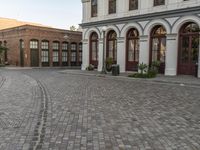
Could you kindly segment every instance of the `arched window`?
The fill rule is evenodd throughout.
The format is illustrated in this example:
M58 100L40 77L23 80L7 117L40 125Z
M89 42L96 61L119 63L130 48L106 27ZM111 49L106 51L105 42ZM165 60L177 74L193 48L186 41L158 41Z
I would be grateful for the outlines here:
M94 65L96 68L98 64L98 36L96 32L93 32L90 37L90 64Z
M108 13L111 14L116 13L116 0L109 0L108 10L109 8Z
M53 66L59 66L59 52L60 46L58 41L54 41L53 44Z
M160 25L154 27L151 33L151 44L150 61L150 65L155 61L159 61L161 63L160 66L159 71L160 73L164 73L165 69L165 59L166 53L165 55L166 49L166 31L164 27Z
M196 23L190 22L188 22L181 27L179 35L179 47L178 64L178 72L179 74L194 75L196 74L195 70L195 66L198 62L199 52L199 31L200 31L199 27Z
M138 0L129 0L129 10L137 10L138 8Z
M62 64L63 66L67 66L68 64L68 42L63 42L62 45Z
M76 66L77 64L77 44L75 43L71 43L71 66Z
M98 4L97 0L91 0L91 16L93 17L97 17L98 10L98 6L97 2Z
M137 69L137 67L139 59L139 34L137 29L134 28L130 29L127 33L127 46L126 61L126 70L131 71L136 71Z
M39 44L38 40L33 39L33 40L30 41L30 47L31 61L31 66L34 67L38 67L39 65Z
M49 42L45 40L43 40L41 44L41 58L42 66L49 66Z
M117 35L115 31L113 30L112 30L108 32L107 37L107 51L106 55L107 53L107 58L112 58L114 63L116 63L117 59Z

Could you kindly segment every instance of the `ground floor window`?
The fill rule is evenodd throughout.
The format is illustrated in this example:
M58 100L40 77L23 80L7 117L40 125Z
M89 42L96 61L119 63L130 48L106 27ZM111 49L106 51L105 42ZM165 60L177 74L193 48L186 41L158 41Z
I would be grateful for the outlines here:
M71 46L71 64L72 66L76 66L77 64L77 44L76 43L72 43Z

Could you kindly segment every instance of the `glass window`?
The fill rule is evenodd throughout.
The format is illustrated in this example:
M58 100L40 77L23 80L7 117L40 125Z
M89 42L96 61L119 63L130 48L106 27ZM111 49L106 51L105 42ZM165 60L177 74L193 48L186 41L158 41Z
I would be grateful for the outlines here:
M76 52L71 52L71 62L76 62Z
M63 43L62 46L62 50L68 50L68 43Z
M53 50L59 50L59 43L57 42L53 42Z
M62 62L67 62L68 52L66 51L62 51Z
M53 51L53 62L59 62L59 52L57 51Z
M111 30L108 34L108 40L107 38L108 42L107 57L109 58L113 58L114 61L118 60L117 59L117 36L116 32L112 30L112 32Z
M49 62L49 51L47 50L42 50L42 57L41 55L42 59L42 62Z
M109 0L109 6L108 4L109 8L108 7L109 10L109 14L116 13L116 0Z
M71 44L71 49L72 51L76 51L76 44Z
M96 17L97 15L97 10L98 12L97 8L98 10L97 0L91 0L91 15L92 17Z
M49 49L49 42L47 41L42 41L41 48L44 49Z
M139 34L137 30L133 28L134 29L130 29L127 36L128 44L128 61L130 62L134 62L132 61L137 62L139 59Z
M138 9L138 0L129 0L129 10L134 10Z
M38 41L34 40L30 41L30 49L38 49Z
M165 5L165 0L154 0L154 6Z

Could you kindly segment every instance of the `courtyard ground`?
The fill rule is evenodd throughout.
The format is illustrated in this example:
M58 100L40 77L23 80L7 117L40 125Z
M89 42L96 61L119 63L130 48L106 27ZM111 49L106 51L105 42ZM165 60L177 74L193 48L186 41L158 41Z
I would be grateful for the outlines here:
M132 79L124 77L114 77L84 72L56 69L0 69L0 150L30 150L34 149L51 150L139 150L200 150L200 83L199 79L182 77L178 78L166 77L159 77L153 80L148 80Z

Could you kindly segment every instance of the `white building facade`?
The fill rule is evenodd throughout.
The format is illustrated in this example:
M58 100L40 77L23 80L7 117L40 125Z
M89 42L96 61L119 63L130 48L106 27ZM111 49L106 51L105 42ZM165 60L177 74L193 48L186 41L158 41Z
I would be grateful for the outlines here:
M144 63L148 65L155 61L160 61L161 63L159 71L164 74L173 76L182 74L185 75L193 75L197 74L200 78L200 47L199 45L200 41L199 36L200 30L200 0L82 0L83 6L83 18L82 22L83 34L83 57L82 70L85 70L90 63L97 67L98 71L102 70L104 58L112 58L115 63L120 65L120 72L131 71L136 71L138 63ZM107 29L104 31L101 29Z

